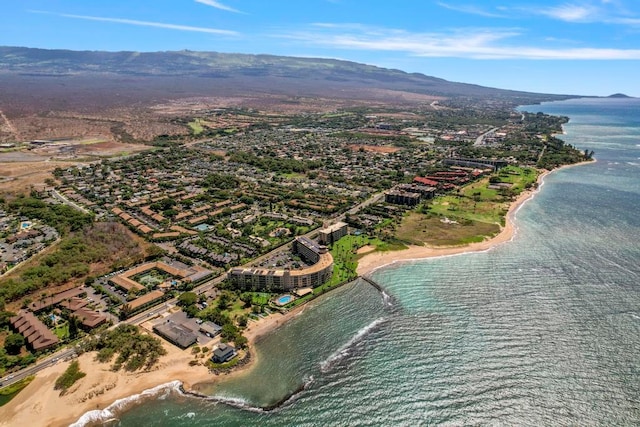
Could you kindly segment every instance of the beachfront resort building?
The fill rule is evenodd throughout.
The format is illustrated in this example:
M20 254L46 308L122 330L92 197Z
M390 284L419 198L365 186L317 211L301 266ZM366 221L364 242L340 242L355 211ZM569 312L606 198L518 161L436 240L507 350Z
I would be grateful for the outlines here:
M338 222L334 224L319 230L318 238L318 242L324 245L332 245L341 238L347 235L348 229L348 225L343 222Z
M312 265L306 268L298 270L249 268L234 268L229 271L227 277L232 284L241 289L248 289L268 291L291 291L295 289L320 286L331 278L333 270L333 258L327 247L305 237L297 237L293 246L295 252L301 256L304 260Z

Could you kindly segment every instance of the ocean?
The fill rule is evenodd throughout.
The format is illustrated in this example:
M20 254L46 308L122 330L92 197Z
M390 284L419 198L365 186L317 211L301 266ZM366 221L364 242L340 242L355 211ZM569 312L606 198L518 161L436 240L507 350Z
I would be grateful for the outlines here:
M562 169L547 176L540 191L517 211L515 239L488 251L396 264L378 270L371 276L385 288L383 294L361 280L341 288L311 303L304 312L257 344L257 364L247 375L223 380L205 390L210 400L183 395L174 382L145 396L127 399L111 406L115 416L109 425L128 426L268 426L571 425L640 425L640 99L583 99L521 107L525 110L570 116L563 139L577 148L595 150L596 163Z

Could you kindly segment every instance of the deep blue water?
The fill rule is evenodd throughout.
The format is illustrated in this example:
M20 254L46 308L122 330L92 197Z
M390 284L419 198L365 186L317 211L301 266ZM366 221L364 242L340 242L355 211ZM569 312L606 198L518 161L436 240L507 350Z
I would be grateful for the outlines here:
M304 313L259 343L257 366L242 378L224 381L206 390L218 400L209 401L165 392L119 415L118 426L263 425L267 426L384 425L640 425L640 130L640 100L573 100L523 108L570 116L563 139L581 149L594 149L598 162L565 169L549 174L540 192L517 212L518 231L514 240L487 252L405 263L378 270L374 276L391 298L386 298L362 281L342 288L311 304ZM261 412L254 407L272 404L294 393L293 397L274 412Z

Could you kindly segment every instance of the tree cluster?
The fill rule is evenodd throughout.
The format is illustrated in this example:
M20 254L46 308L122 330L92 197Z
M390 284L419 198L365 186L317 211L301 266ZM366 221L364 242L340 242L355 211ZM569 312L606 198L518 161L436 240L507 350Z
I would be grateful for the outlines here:
M139 328L133 325L123 324L87 342L84 350L91 351L98 351L96 359L102 363L108 363L117 355L111 369L118 372L123 366L126 371L134 371L142 368L147 370L154 366L161 356L166 354L166 350L162 346L160 340L149 335L145 335L141 334Z
M87 375L80 370L78 361L74 360L60 377L55 381L54 389L61 390L61 396L76 382L80 379Z
M10 278L0 279L0 297L9 301L13 301L31 292L51 286L64 284L73 280L80 280L90 274L90 264L100 262L105 263L105 269L112 269L126 267L144 259L144 255L136 241L132 240L124 227L120 224L104 222L106 223L95 223L81 231L71 233L61 241L55 251L42 257L38 265L24 268L18 278Z
M538 167L550 170L563 165L576 163L593 158L594 152L584 153L573 146L565 143L561 140L549 135L544 152L538 161Z
M228 153L230 162L241 163L248 164L270 172L287 173L297 172L298 173L303 173L309 170L317 169L322 166L322 162L318 161L302 161L290 158L275 157L275 155L269 155L259 156L246 152L236 151Z
M61 234L65 234L71 231L76 231L81 230L84 226L93 222L93 214L85 214L73 208L63 204L55 205L50 205L39 199L32 197L21 196L10 202L8 205L9 210L25 217L38 219L55 228Z

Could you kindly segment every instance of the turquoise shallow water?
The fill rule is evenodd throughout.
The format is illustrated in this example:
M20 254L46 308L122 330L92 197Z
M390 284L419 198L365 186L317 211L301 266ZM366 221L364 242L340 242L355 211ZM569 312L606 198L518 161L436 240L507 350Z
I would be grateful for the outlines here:
M116 425L128 426L261 425L286 426L363 425L640 425L640 222L640 100L576 100L523 108L571 116L564 139L580 148L594 149L599 162L561 170L548 176L541 191L518 211L516 239L487 252L405 263L378 270L373 277L385 287L386 297L362 281L343 287L307 307L304 313L258 344L259 361L253 371L242 378L224 381L206 391L215 398L207 401L167 390L117 415ZM258 409L284 399L289 399L278 409L266 413Z

